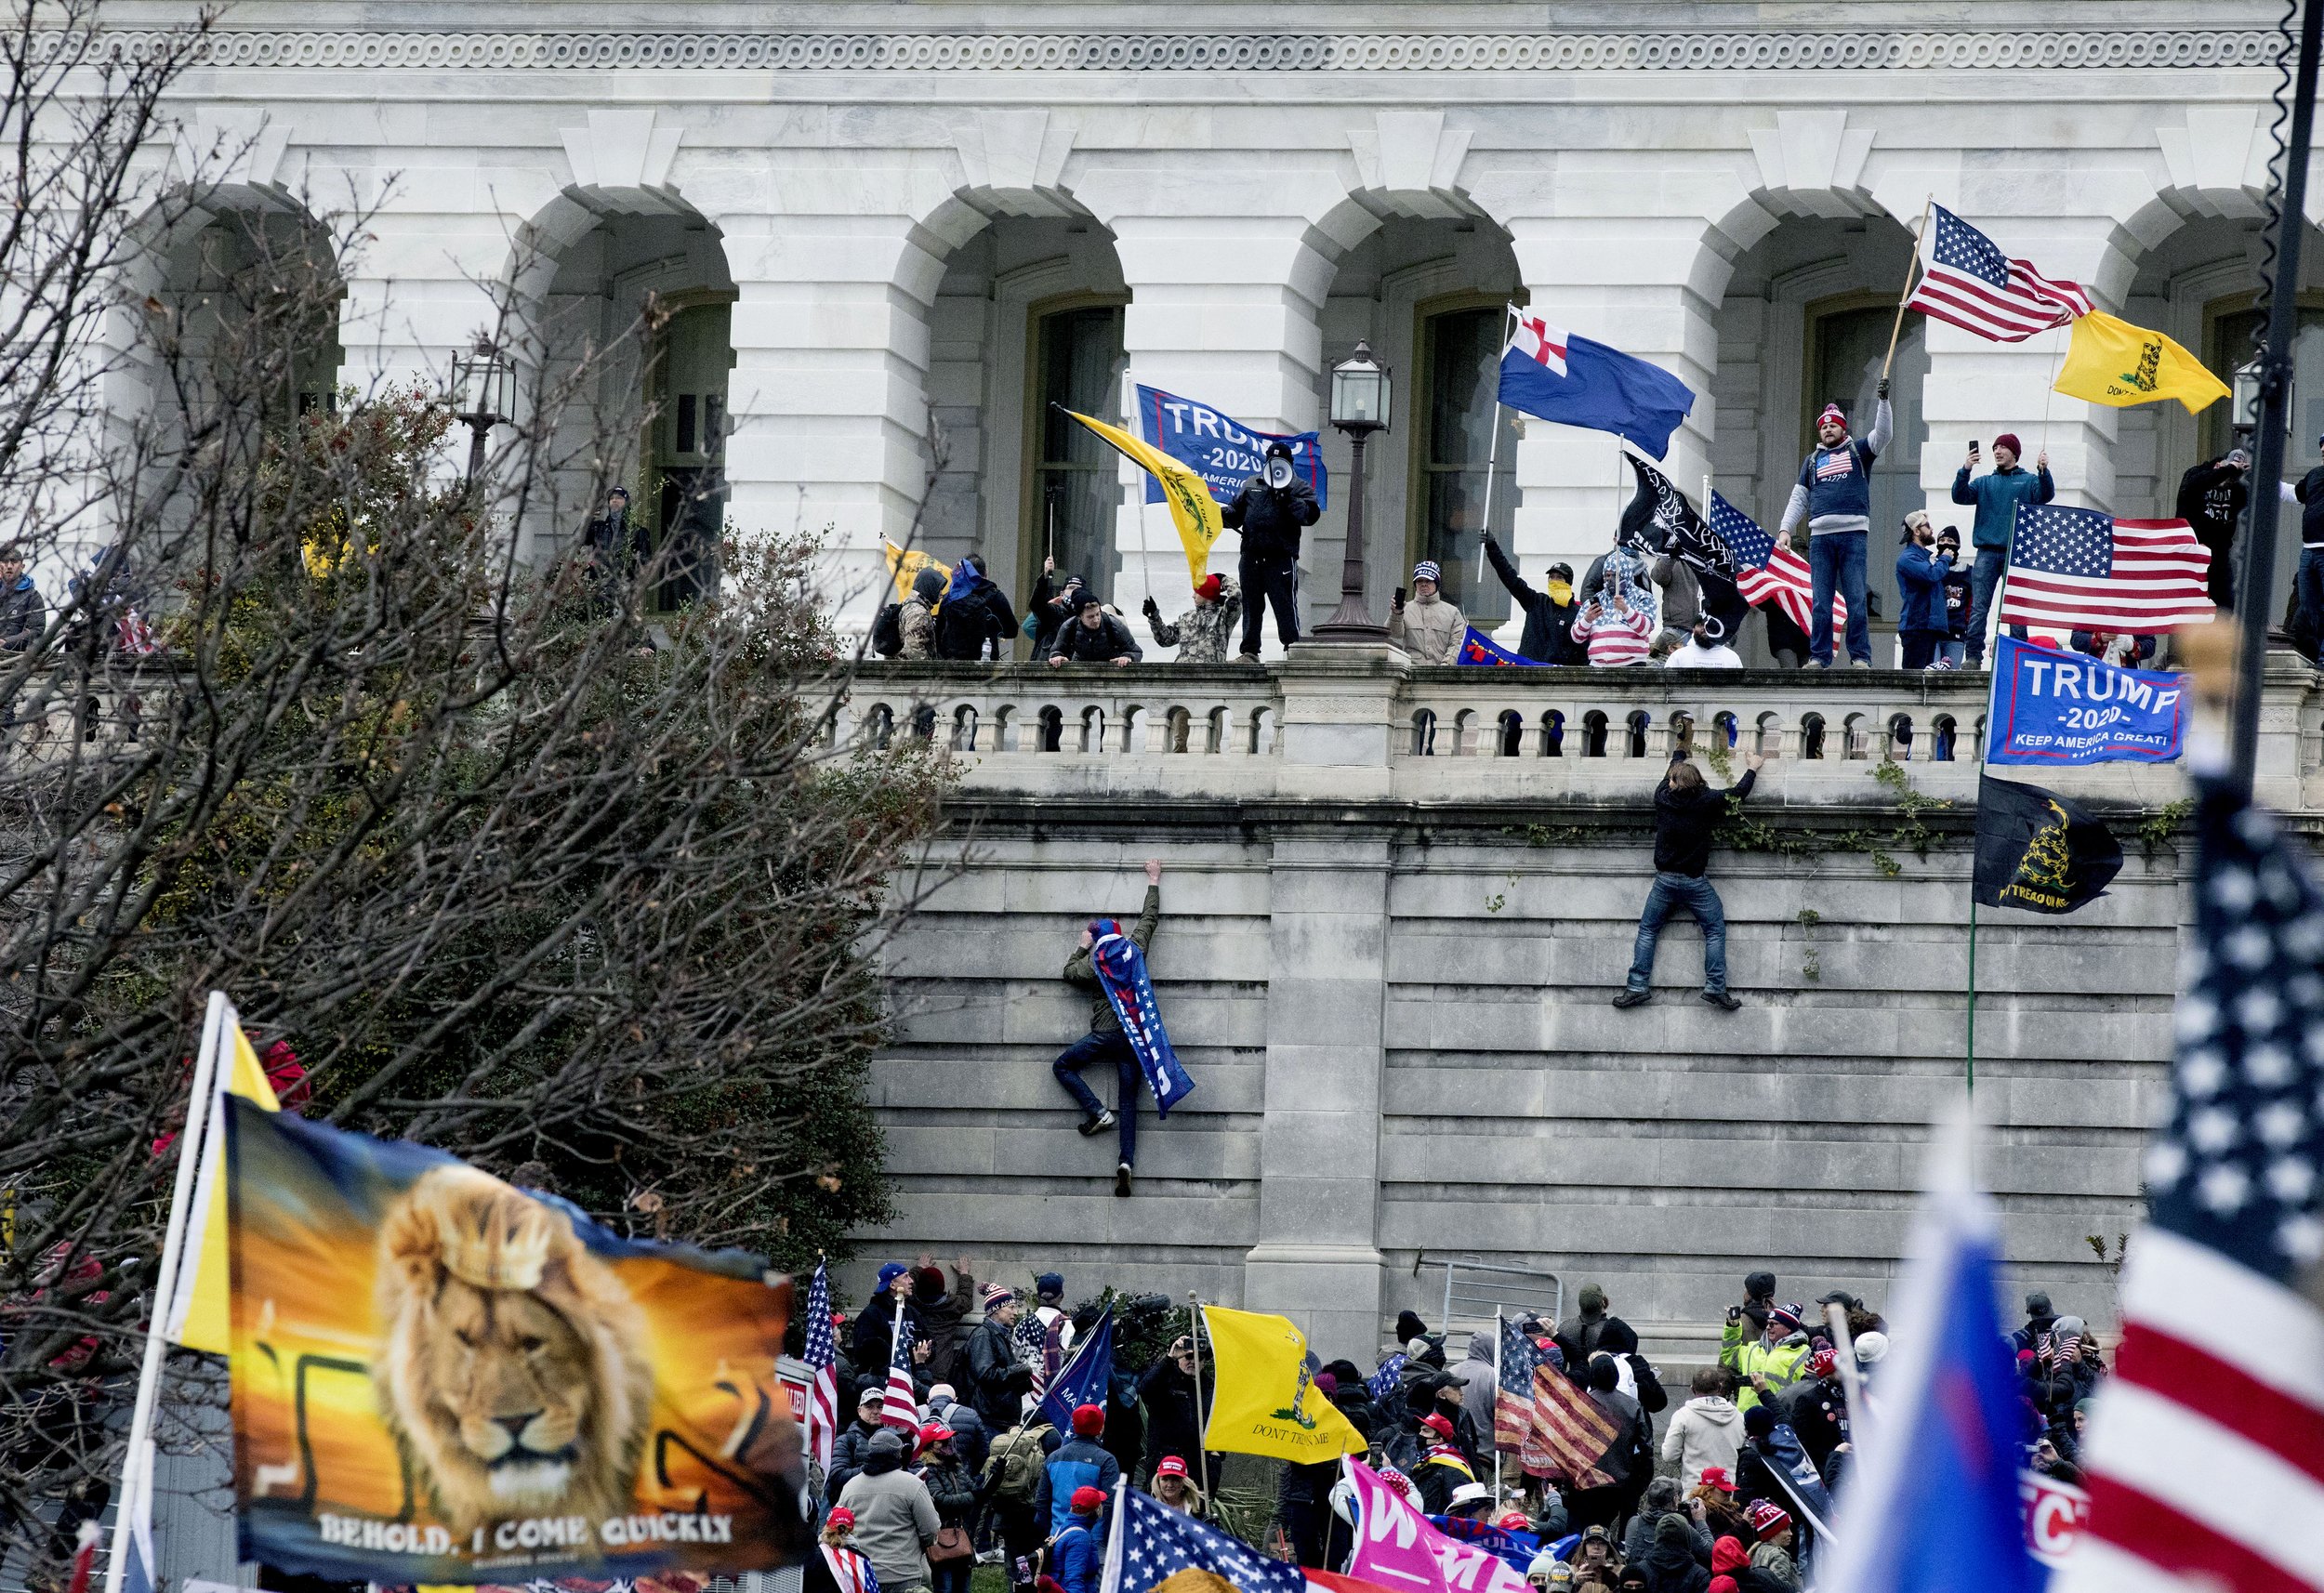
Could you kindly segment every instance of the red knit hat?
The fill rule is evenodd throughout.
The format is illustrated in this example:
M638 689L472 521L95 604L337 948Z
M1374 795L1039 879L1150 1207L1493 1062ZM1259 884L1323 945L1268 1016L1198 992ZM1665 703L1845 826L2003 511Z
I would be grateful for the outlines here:
M1768 1500L1763 1499L1753 1503L1746 1512L1747 1520L1757 1538L1763 1542L1792 1524L1789 1513Z
M1102 1408L1094 1404L1083 1404L1075 1408L1071 1416L1072 1429L1076 1436L1092 1437L1102 1432L1104 1423L1104 1414Z
M1194 588L1195 596L1204 600L1216 600L1222 588L1221 575L1212 573L1206 575Z
M1076 1489L1070 1498L1070 1509L1076 1514L1091 1514L1102 1508L1105 1501L1105 1494L1094 1486L1085 1485Z
M1828 402L1816 418L1816 424L1818 428L1828 423L1838 423L1844 430L1848 425L1847 416L1836 402Z
M1995 449L2006 448L2015 456L2022 456L2023 451L2022 444L2016 434L2010 432L2002 432L1992 439Z

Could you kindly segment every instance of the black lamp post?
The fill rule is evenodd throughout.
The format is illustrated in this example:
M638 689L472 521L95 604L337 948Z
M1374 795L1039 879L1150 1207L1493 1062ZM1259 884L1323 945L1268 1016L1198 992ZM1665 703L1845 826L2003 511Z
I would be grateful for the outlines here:
M466 478L472 484L482 467L489 431L495 425L512 423L514 416L516 374L513 364L490 340L480 338L471 353L453 358L450 391L456 417L471 428L471 444Z
M1386 625L1375 621L1365 598L1364 452L1370 435L1389 428L1392 394L1389 372L1374 360L1367 341L1359 341L1352 357L1333 369L1329 421L1350 438L1352 448L1341 601L1335 612L1314 629L1315 640L1332 643L1369 643L1386 640Z

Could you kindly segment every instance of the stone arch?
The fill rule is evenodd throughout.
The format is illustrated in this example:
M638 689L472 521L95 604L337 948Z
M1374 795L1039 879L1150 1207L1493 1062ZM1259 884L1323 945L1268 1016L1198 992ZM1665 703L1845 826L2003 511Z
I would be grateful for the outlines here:
M501 340L523 374L520 405L543 404L556 416L547 486L519 528L521 554L543 560L572 546L615 484L630 492L631 512L670 564L659 599L674 605L714 590L725 498L733 307L738 296L720 228L666 181L677 130L654 130L652 112L590 112L591 128L565 135L576 178L518 229L505 275ZM653 160L623 162L625 149L654 151Z

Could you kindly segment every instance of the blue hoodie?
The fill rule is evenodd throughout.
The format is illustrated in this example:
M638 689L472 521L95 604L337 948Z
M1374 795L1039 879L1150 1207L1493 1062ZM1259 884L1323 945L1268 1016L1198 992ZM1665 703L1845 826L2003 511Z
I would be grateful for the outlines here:
M1037 1497L1037 1511L1047 1513L1050 1534L1063 1533L1072 1524L1071 1497L1082 1486L1095 1486L1111 1501L1119 1474L1119 1466L1115 1456L1093 1439L1076 1435L1061 1444L1045 1464L1040 1490Z
M1966 464L1957 473L1950 494L1952 503L1975 507L1972 541L1978 549L2007 549L2018 503L2047 504L2054 498L2054 482L2047 466L2040 467L2037 474L2015 465L2006 471L1998 468L1973 481Z
M1103 1574L1104 1548L1090 1519L1072 1517L1068 1528L1053 1539L1050 1568L1065 1593L1098 1593Z

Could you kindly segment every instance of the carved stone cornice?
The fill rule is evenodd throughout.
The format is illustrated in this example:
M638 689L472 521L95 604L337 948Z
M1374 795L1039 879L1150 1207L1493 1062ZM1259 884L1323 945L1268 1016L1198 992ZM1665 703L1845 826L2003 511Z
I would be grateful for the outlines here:
M901 72L1468 72L1763 71L2007 71L2265 67L2272 63L2279 37L2267 30L1885 31L1880 32L1759 31L1486 33L1037 33L495 32L229 29L218 30L202 59L211 67L535 71L631 69ZM113 35L131 50L165 35L124 31Z

